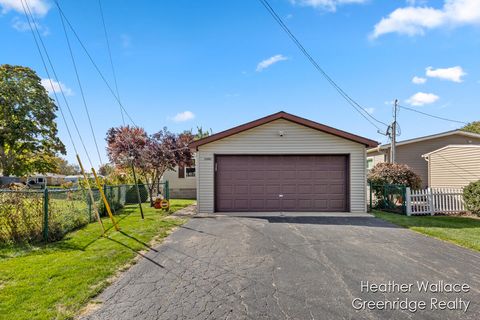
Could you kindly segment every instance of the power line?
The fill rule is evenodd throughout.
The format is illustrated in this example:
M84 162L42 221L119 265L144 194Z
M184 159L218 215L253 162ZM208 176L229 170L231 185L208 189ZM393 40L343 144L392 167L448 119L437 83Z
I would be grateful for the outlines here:
M87 158L91 166L94 167L90 157L81 134L78 127L63 89L52 62L37 26L37 22L36 22L28 4L28 1L22 0L22 6L25 2L24 11L26 16L30 24L31 30L34 35L35 36L35 32L42 47L55 79L59 85L59 91L60 91L70 116L74 125L74 127L84 150ZM59 101L57 96L47 68L46 71L55 97L58 103ZM35 37L35 41L43 61L44 59L40 47ZM75 152L78 154L76 147L74 145ZM45 65L46 68L46 62Z
M98 0L98 1L100 12L103 28L106 42L108 53L111 69L114 81L115 88L118 99L120 100L120 96L119 91L117 78L112 56L111 51L110 43L108 34L102 5L101 0ZM125 126L125 119L122 108L120 106L120 111L123 125Z
M99 75L119 105L120 107L127 116L134 126L137 127L134 121L125 108L105 77L93 59L93 58L80 38L78 34L61 8L57 0L54 1L60 13L64 17L65 21L79 43L92 64Z
M267 0L258 0L265 8L280 26L299 49L306 57L309 61L347 102L353 107L356 112L357 112L371 124L375 127L380 131L383 130L373 122L374 121L388 127L388 125L374 117L369 113L357 102L346 93L320 66L291 31L272 7Z
M427 116L441 120L448 121L456 123L465 124L465 125L468 124L467 122L456 120L446 118L434 115L421 111L411 108L400 105L399 106L400 108L413 112L414 112Z
M62 118L64 123L71 143L73 147L75 152L78 154L75 143L73 138L61 105L56 92L54 89L52 78L49 71L44 57L42 52L36 35L25 6L23 0L21 0L21 4L29 26L36 45L36 47L41 58L42 63L46 73L56 101Z
M69 51L71 59L75 73L77 81L80 91L84 107L87 117L90 129L94 142L96 149L97 155L102 166L103 164L97 141L92 122L89 110L87 104L82 84L79 74L77 66L68 35L62 15L60 13L60 17L65 37Z

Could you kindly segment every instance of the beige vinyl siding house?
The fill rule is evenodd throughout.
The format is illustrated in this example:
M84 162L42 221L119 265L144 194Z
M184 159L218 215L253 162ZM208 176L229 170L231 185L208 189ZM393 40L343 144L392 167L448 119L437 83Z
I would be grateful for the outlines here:
M424 159L428 164L429 186L435 188L463 188L471 182L480 180L480 145L450 145L424 155Z
M374 141L356 136L366 142L353 141L340 136L319 130L295 121L300 118L302 122L313 123L309 121L286 113L282 112L258 120L260 124L256 125L245 124L250 128L240 130L236 133L222 137L223 133L218 134L221 138L215 139L216 134L210 138L212 142L204 143L200 139L197 144L192 146L196 148L197 178L197 199L198 211L202 213L212 213L216 211L215 193L223 192L215 189L215 182L222 178L216 176L216 158L220 155L248 155L252 160L256 154L264 156L299 155L296 159L303 162L301 156L316 155L318 158L311 161L323 161L321 155L332 157L329 161L334 161L336 154L340 160L344 155L348 160L348 167L345 172L348 185L345 196L348 197L348 209L343 211L360 212L366 212L366 144L376 145ZM301 198L301 194L296 196Z
M177 167L173 170L169 170L165 172L161 179L161 182L169 181L170 198L179 199L196 199L197 182L196 175L196 170L195 166L187 168L181 167Z
M423 187L427 187L429 183L428 168L428 164L422 156L425 154L449 145L459 145L480 144L480 134L471 133L459 130L455 130L434 135L398 142L396 152L396 162L402 164L406 164L421 177L422 181ZM376 159L377 162L382 156L385 158L385 162L389 162L390 156L390 143L376 148L369 149L367 152L367 161L370 159Z

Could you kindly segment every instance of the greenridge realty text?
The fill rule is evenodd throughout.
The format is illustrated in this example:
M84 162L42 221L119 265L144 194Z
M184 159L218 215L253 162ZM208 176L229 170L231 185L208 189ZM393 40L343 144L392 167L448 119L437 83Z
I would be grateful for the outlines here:
M366 300L359 298L352 299L352 307L356 310L402 310L414 313L420 310L453 310L467 312L470 305L470 301L457 296L451 299L440 299L435 297L431 297L427 299L413 299L409 297L399 297L392 299L387 299L383 296L378 300ZM465 294L471 291L470 285L463 283L451 283L443 281L432 282L426 281L417 281L410 283L402 283L391 281L380 283L375 283L367 281L361 281L360 286L362 293L373 293L408 294L413 292L431 294Z

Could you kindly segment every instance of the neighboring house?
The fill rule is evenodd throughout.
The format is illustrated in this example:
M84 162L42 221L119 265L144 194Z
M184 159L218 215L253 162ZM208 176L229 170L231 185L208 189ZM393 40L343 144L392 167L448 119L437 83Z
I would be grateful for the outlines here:
M7 185L13 183L24 183L25 181L25 179L20 177L8 176L0 176L0 185Z
M197 157L197 208L200 213L226 212L267 212L271 211L322 212L366 212L366 149L378 146L377 142L280 111L271 115L190 143L190 147L195 150Z
M183 199L196 199L197 188L196 173L195 163L190 167L177 167L173 170L169 170L165 172L161 179L161 182L169 181L169 186L170 198Z
M455 130L398 142L396 143L396 162L402 164L406 164L421 177L423 186L424 187L428 186L428 164L421 155L423 155L438 149L451 145L461 145L480 144L480 134L473 133L459 130ZM389 162L390 158L390 144L386 144L367 150L367 166L370 170L376 164L380 162Z
M423 155L424 159L428 162L428 185L433 188L463 188L471 182L480 180L480 145L450 145Z
M50 186L59 186L65 183L65 175L50 173L48 173L44 176L46 176L47 185Z

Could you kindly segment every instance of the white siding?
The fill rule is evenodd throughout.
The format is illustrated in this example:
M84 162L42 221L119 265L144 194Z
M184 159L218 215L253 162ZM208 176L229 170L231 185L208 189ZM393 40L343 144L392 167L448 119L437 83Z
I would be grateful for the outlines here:
M169 182L170 188L181 189L196 189L196 177L189 177L185 176L185 178L179 178L178 175L178 167L176 167L172 170L167 170L162 177L161 181L163 182L168 180Z
M199 213L214 213L214 154L350 154L350 207L352 212L366 212L366 149L364 145L294 123L283 119L280 119L237 134L199 147L197 154L197 200ZM280 137L278 131L284 131L284 136Z
M480 146L475 147L471 146L451 146L433 153L429 155L429 169L430 187L462 188L463 187L474 181L480 180Z

